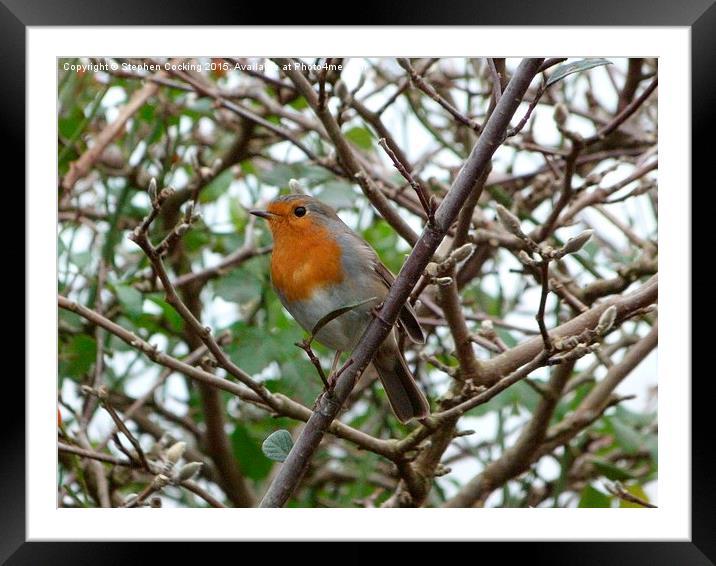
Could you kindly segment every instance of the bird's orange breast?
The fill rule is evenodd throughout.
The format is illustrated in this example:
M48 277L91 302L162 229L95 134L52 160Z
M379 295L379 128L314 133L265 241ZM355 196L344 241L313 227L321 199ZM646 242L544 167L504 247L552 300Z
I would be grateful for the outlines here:
M341 248L324 227L313 224L308 228L297 229L289 224L278 222L271 226L274 242L271 264L272 283L290 301L298 301L310 298L315 290L327 285L340 283L344 277L341 260Z

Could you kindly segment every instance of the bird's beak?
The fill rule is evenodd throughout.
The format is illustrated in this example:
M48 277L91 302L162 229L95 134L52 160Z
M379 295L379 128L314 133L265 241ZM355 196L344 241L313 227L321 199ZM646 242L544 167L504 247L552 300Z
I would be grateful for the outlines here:
M273 215L274 214L265 210L255 209L249 211L250 214L266 219L270 219Z

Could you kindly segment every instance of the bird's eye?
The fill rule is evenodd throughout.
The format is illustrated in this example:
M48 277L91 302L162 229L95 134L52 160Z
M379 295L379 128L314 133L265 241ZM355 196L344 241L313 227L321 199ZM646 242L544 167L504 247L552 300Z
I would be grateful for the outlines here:
M300 217L301 217L305 216L306 212L307 212L305 207L299 206L300 207L296 207L294 211L295 216Z

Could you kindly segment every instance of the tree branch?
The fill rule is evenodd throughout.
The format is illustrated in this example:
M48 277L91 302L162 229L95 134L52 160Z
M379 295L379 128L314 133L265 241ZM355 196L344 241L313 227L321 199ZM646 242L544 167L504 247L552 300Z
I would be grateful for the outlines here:
M353 363L337 380L332 393L322 395L318 400L317 409L309 420L261 502L260 507L280 507L284 505L307 469L308 465L324 434L352 390L357 379L371 360L375 352L390 331L401 309L430 259L455 219L478 178L503 140L510 121L543 59L525 59L520 64L486 125L482 134L448 193L437 210L433 227L428 225L407 260L386 298L378 315L373 319L351 355Z
M417 242L418 236L393 207L377 186L372 178L363 168L342 133L338 123L331 113L328 107L320 107L318 96L306 78L300 71L295 69L292 61L287 59L274 59L280 67L287 67L286 73L299 91L306 99L324 126L335 147L341 162L349 177L359 184L365 195L386 221L412 246Z

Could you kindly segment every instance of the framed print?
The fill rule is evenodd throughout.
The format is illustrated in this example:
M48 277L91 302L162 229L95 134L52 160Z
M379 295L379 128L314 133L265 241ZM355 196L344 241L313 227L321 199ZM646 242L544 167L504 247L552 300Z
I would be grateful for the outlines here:
M454 9L392 14L365 6L355 26L301 25L280 13L270 27L256 26L244 11L231 26L208 4L192 19L180 4L169 15L156 4L114 13L64 2L44 7L7 3L2 12L5 69L14 86L5 90L5 123L16 153L25 138L27 247L25 437L15 420L3 442L16 461L6 464L3 552L9 563L75 563L90 560L141 560L145 546L121 545L125 541L516 541L526 560L709 564L714 559L710 427L690 425L709 398L705 381L691 379L691 172L709 162L695 134L709 127L714 86L711 57L716 10L708 2L681 7L629 3L616 10L579 3Z

